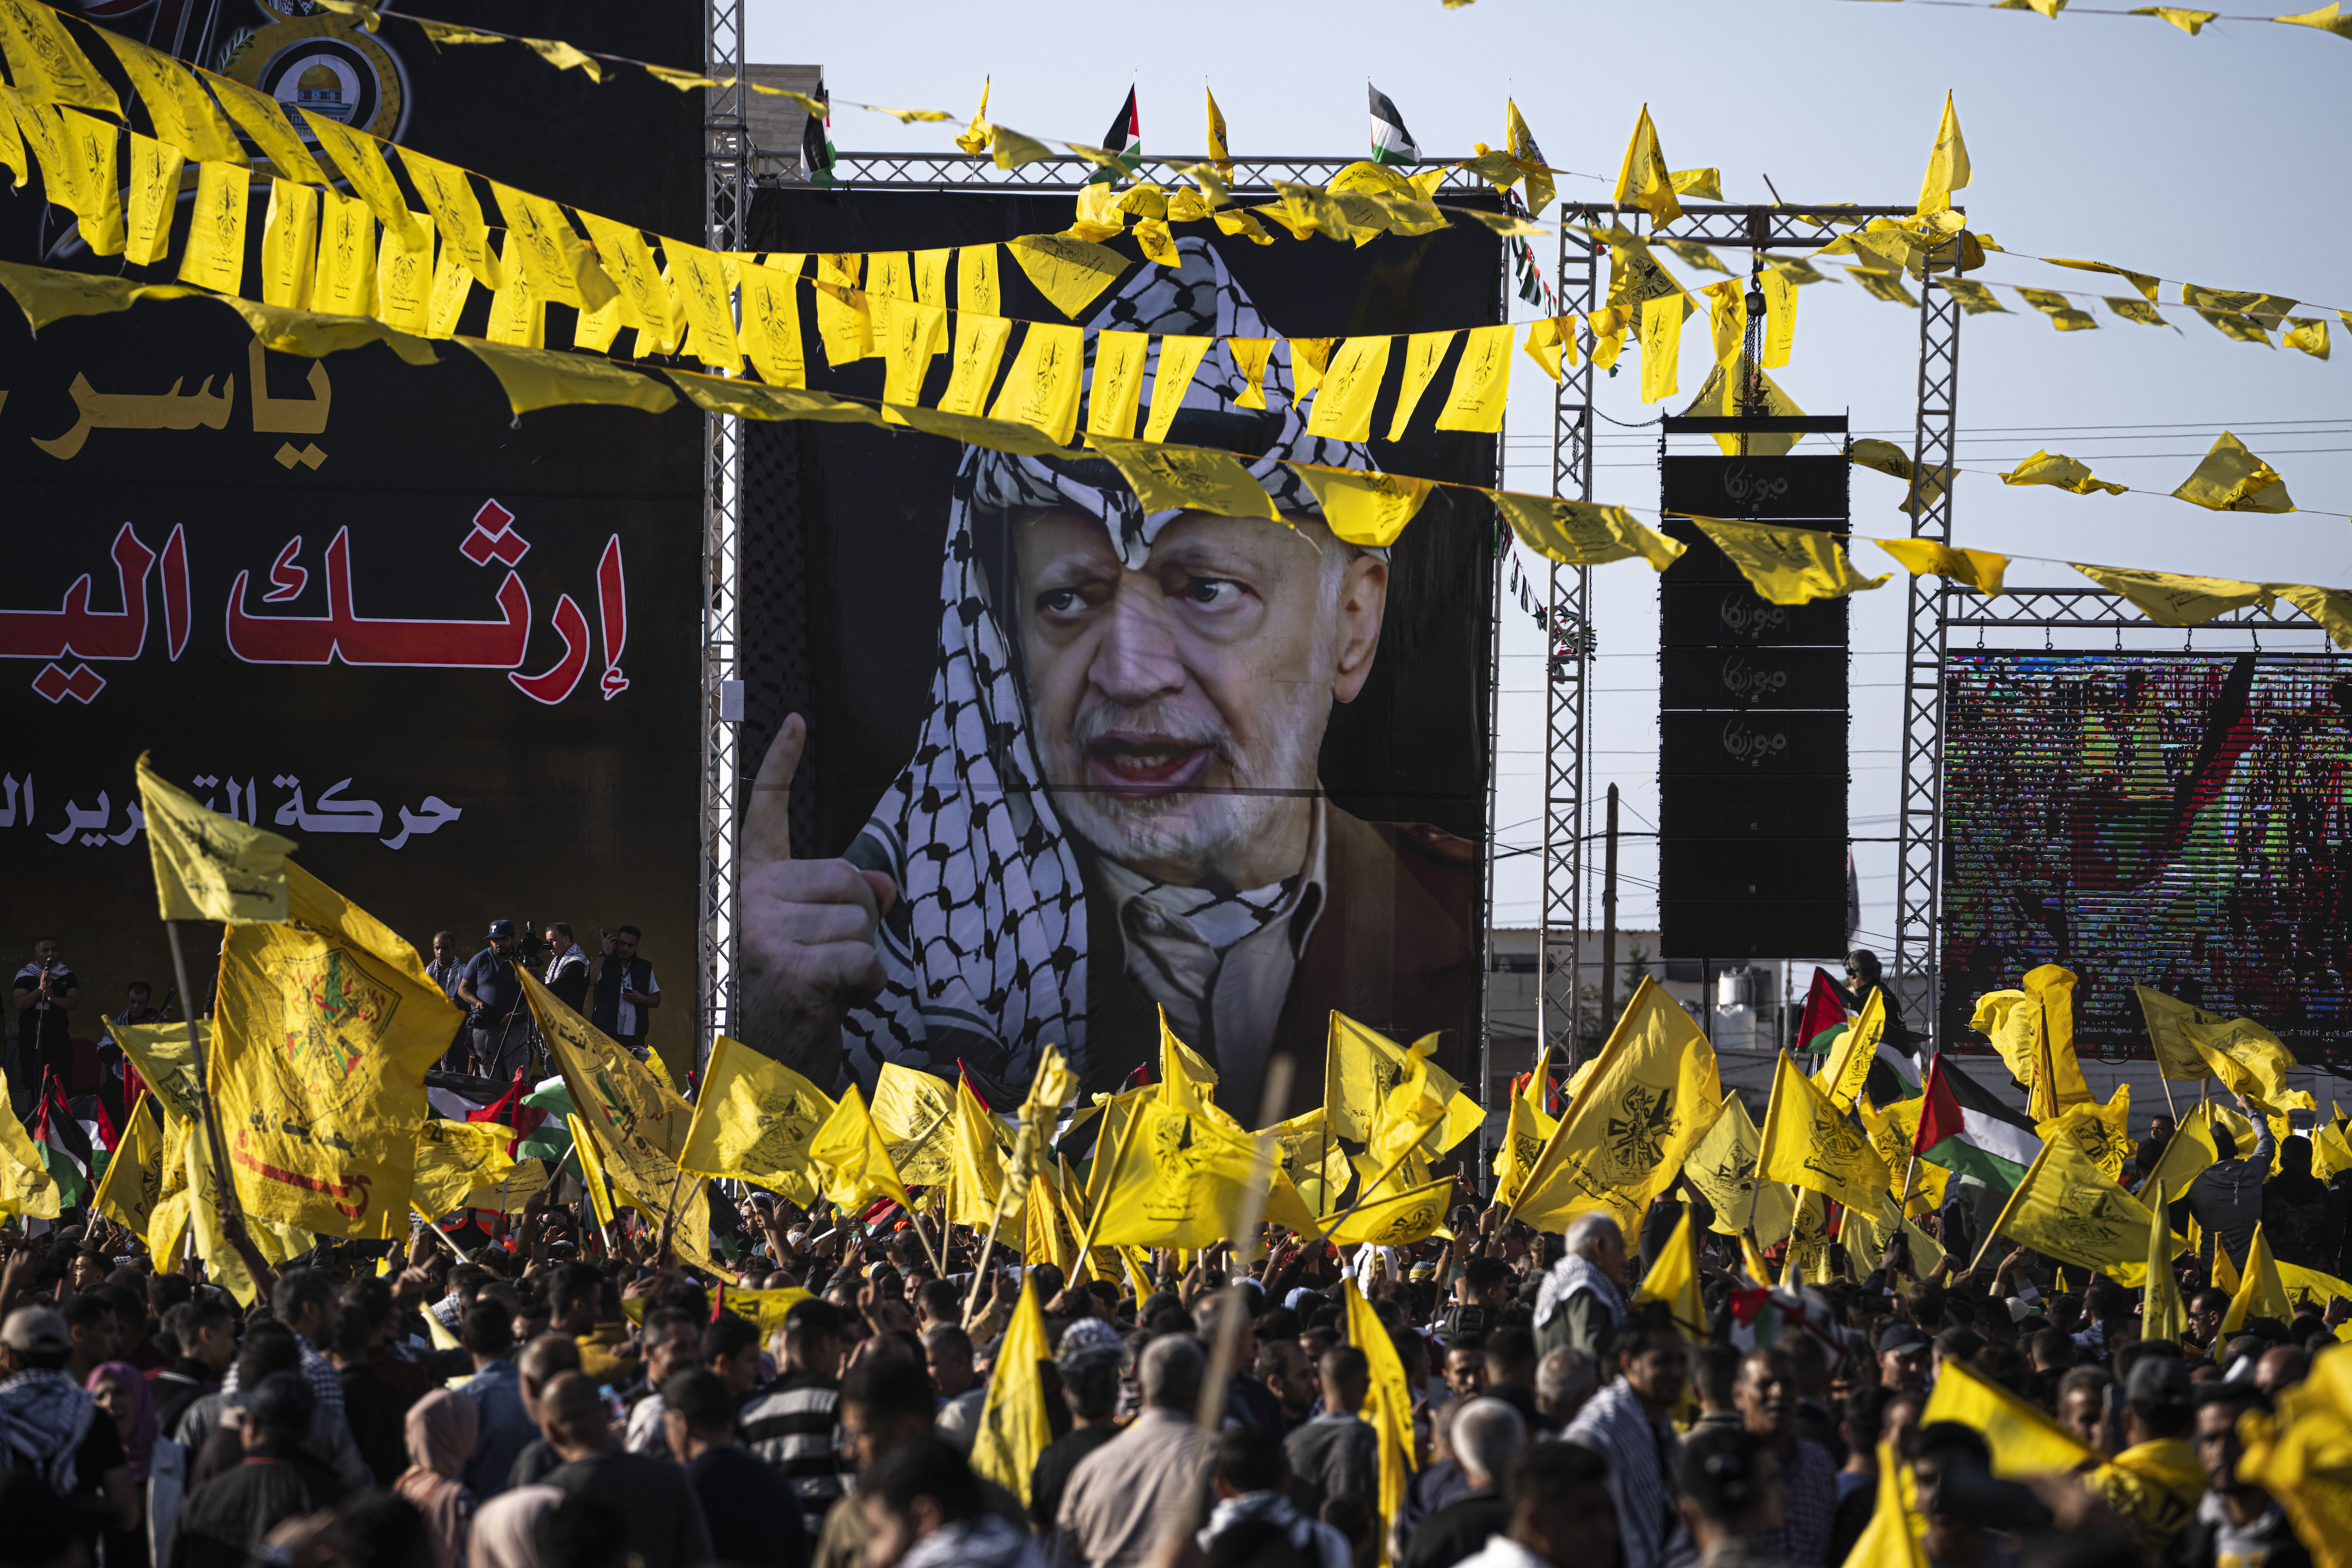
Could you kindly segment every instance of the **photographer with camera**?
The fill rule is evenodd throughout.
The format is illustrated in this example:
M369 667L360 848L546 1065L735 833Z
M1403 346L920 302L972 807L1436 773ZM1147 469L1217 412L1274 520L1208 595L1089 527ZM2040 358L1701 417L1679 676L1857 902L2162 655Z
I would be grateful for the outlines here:
M501 1084L512 1079L526 1058L533 1026L514 962L517 949L516 926L510 919L493 920L488 930L489 945L470 960L457 980L456 998L470 1009L474 1072Z

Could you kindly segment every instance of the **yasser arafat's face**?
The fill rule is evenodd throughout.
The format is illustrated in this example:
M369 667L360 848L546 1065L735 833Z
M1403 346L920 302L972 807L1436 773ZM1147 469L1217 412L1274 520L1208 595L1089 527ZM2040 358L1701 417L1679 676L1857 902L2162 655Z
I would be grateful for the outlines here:
M1316 517L1270 521L1187 512L1161 528L1140 568L1123 567L1102 522L1073 510L1025 512L1015 528L1018 629L1039 761L1064 821L1098 852L1147 876L1181 885L1265 886L1297 872L1306 854L1319 749L1333 703L1353 700L1369 675L1385 607L1388 563L1337 541Z

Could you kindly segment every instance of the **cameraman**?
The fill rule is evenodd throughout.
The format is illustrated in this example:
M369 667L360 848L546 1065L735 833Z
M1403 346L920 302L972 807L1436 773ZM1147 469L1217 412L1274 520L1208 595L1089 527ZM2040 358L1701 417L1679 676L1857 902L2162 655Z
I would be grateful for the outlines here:
M57 940L44 936L34 944L34 961L22 968L15 979L14 994L18 1021L14 1097L18 1107L28 1107L38 1097L45 1071L56 1073L62 1091L71 1094L73 1079L69 1012L79 1000L79 979L59 959Z
M475 1072L500 1084L510 1080L526 1059L533 1026L514 963L517 946L515 922L507 919L493 920L488 930L489 945L469 961L457 980L456 996L469 1008Z

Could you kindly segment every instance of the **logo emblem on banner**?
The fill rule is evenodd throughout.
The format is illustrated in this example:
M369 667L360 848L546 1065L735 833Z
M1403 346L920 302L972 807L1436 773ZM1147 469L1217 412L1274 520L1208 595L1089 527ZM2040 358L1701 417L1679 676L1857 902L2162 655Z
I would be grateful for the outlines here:
M397 140L406 125L407 94L404 70L397 58L382 42L336 14L315 10L306 0L256 0L259 9L273 20L234 43L221 68L228 75L278 100L305 142L316 142L297 110L304 110L386 140Z
M383 1040L400 1001L394 992L369 973L348 949L338 948L288 963L278 970L286 1057L312 1096L339 1102L355 1065Z

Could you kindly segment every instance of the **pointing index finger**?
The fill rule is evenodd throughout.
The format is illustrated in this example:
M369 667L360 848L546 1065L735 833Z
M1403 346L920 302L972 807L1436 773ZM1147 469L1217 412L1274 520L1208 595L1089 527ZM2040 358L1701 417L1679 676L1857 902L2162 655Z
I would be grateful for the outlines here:
M772 742L756 774L745 813L742 848L747 858L772 862L788 861L793 859L789 815L791 788L805 747L806 721L796 713L788 715Z

